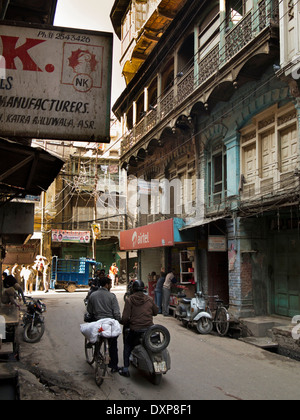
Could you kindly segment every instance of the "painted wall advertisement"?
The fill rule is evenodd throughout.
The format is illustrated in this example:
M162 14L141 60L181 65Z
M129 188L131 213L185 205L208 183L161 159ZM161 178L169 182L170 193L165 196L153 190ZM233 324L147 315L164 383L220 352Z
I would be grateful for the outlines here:
M110 116L112 51L113 37L111 33L85 31L80 30L54 27L39 27L35 25L14 25L0 24L0 131L3 136L89 141L110 142Z

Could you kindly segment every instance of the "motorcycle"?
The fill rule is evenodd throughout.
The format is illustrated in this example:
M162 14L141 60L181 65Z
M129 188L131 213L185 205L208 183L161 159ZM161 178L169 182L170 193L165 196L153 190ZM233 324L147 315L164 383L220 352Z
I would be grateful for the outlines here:
M131 353L130 359L133 366L151 375L152 380L155 385L159 385L162 379L162 375L165 375L171 367L171 362L170 355L167 349L170 342L170 333L166 327L159 325L154 325L143 331L142 331L137 343Z
M178 295L180 302L176 309L176 317L187 327L196 325L197 330L201 335L210 334L213 328L213 322L212 315L206 311L206 301L203 293L200 291L196 292L194 298L186 298L185 294Z
M126 291L124 295L124 302L126 302L126 299L133 294L133 285L136 280L137 279L132 279L134 280L129 280L131 281L127 284L127 288ZM148 290L146 286L143 291L146 295L148 294Z
M23 317L23 341L30 343L35 343L39 341L42 337L44 333L45 329L44 318L42 315L46 310L46 305L40 300L36 300L34 299L26 303L27 310Z

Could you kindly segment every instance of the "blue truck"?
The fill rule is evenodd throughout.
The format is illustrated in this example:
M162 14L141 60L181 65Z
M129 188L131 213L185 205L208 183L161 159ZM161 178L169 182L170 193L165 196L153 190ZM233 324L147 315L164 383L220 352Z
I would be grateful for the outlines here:
M102 263L92 260L84 258L76 259L60 259L56 256L52 258L51 274L51 278L50 289L64 289L71 293L75 292L76 289L81 288L85 288L89 287L89 283L95 276L95 271L102 268Z

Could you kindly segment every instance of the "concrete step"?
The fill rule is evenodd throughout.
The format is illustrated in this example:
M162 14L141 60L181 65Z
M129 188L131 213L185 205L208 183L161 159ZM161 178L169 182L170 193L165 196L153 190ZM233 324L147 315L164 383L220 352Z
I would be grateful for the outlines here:
M246 327L249 332L249 335L256 337L265 337L271 334L270 332L274 327L278 327L283 326L290 324L290 320L286 319L283 319L275 317L269 317L264 317L244 318L239 321Z

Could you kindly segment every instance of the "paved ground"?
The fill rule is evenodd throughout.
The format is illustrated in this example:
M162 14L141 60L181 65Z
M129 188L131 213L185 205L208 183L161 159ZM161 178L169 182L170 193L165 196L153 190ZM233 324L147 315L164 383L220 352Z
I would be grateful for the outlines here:
M72 399L85 400L132 401L143 400L162 401L218 400L300 400L300 363L257 348L248 344L227 338L221 338L215 335L201 336L195 331L185 329L174 317L166 318L159 314L155 322L167 326L171 334L171 343L169 348L173 367L163 378L161 385L155 387L144 374L131 367L131 378L124 378L116 374L104 383L100 389L95 384L92 368L85 362L83 343L83 338L78 327L83 321L84 308L83 301L86 293L80 292L70 294L63 292L41 294L47 306L46 321L46 332L40 343L33 344L21 343L21 361L17 365L21 383L22 400L68 400ZM115 292L122 308L124 288L119 287ZM122 339L119 338L120 365L122 365Z

